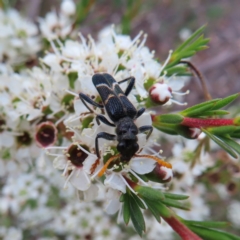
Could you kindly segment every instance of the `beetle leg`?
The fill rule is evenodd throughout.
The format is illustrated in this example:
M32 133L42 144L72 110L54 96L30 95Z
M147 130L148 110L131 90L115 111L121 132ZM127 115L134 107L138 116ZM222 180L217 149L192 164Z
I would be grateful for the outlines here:
M99 125L100 125L100 121L104 123L109 126L115 127L115 124L112 123L108 121L109 120L102 115L97 115L96 120L98 124Z
M118 82L118 84L120 84L129 80L130 80L130 81L126 89L124 94L127 96L128 96L128 95L131 91L133 89L135 82L135 78L131 76L132 77L129 77Z
M136 118L140 117L145 111L145 108L140 108L137 112Z
M148 139L150 136L153 130L153 127L150 125L146 125L144 126L143 126L138 129L140 133L148 131L146 139Z
M104 108L104 106L98 103L97 103L91 99L91 98L86 95L82 93L79 93L79 96L82 102L91 113L93 113L93 110L85 103L88 102L89 104L93 104L92 105L100 108Z
M110 134L105 132L102 132L98 133L95 139L95 147L96 153L98 158L100 159L99 147L98 140L100 138L102 138L108 140L116 140L117 138L117 136L115 135Z

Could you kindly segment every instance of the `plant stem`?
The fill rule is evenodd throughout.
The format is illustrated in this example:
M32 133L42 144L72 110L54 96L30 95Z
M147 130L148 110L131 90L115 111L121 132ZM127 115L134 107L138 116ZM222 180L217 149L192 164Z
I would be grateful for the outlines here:
M229 125L235 125L233 119L205 119L193 118L189 118L185 117L181 124L181 125L195 128L210 127L226 126Z
M185 225L180 221L173 211L164 205L163 203L159 202L158 207L158 209L160 213L160 215L172 228L182 239L183 240L203 240L193 232Z
M202 238L201 238L194 233L189 229L181 222L174 216L170 216L172 217L163 217L163 218L172 228L183 240L202 240Z
M189 68L191 68L197 76L199 79L201 83L203 90L204 94L204 98L207 100L211 100L212 99L210 93L208 91L205 79L204 78L200 72L192 63L188 61L183 60L181 61L180 62L180 63L187 64Z

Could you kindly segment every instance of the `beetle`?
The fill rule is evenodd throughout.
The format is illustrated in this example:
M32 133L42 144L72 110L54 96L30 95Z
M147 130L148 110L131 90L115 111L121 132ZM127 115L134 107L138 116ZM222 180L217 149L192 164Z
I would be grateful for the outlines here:
M134 122L134 121L144 113L145 108L140 108L138 111L127 97L133 88L135 83L135 77L129 77L118 82L108 73L98 73L93 75L92 81L98 92L102 100L102 104L94 101L88 96L84 93L80 93L79 96L84 105L88 108L90 112L94 111L89 107L87 103L99 108L104 109L107 113L109 117L112 122L108 121L106 117L100 114L97 114L96 119L98 124L100 124L100 121L107 125L112 127L116 127L116 135L110 134L106 132L102 132L98 133L95 139L95 148L97 156L100 160L99 144L98 140L101 138L109 140L118 140L117 149L120 155L120 160L127 162L134 156L139 149L137 134L143 132L147 132L147 140L152 132L154 128L150 125L145 125L138 128ZM130 82L124 92L119 85L120 84L125 82L128 81Z

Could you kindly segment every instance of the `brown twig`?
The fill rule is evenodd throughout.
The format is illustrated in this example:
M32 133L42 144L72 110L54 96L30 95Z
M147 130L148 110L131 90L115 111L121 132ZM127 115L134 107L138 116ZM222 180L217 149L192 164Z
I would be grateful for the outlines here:
M179 63L187 64L190 69L193 70L193 71L196 75L200 81L203 89L204 94L204 98L207 100L211 100L212 98L209 92L208 91L206 83L204 78L198 69L190 62L185 60L181 60Z

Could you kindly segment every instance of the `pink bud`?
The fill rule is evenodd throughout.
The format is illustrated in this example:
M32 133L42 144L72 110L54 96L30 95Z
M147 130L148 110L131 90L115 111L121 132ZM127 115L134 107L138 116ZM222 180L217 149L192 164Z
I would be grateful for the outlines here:
M172 180L173 176L173 172L171 168L168 168L164 166L162 166L158 164L157 164L155 168L155 172L162 181L163 182L170 182Z
M157 164L154 169L151 173L147 174L148 179L155 182L163 183L170 182L172 180L173 176L173 172L172 168L170 168L163 166L159 164Z
M172 90L167 84L159 82L157 82L149 89L149 93L151 100L155 103L162 105L169 101L169 100L172 96Z

